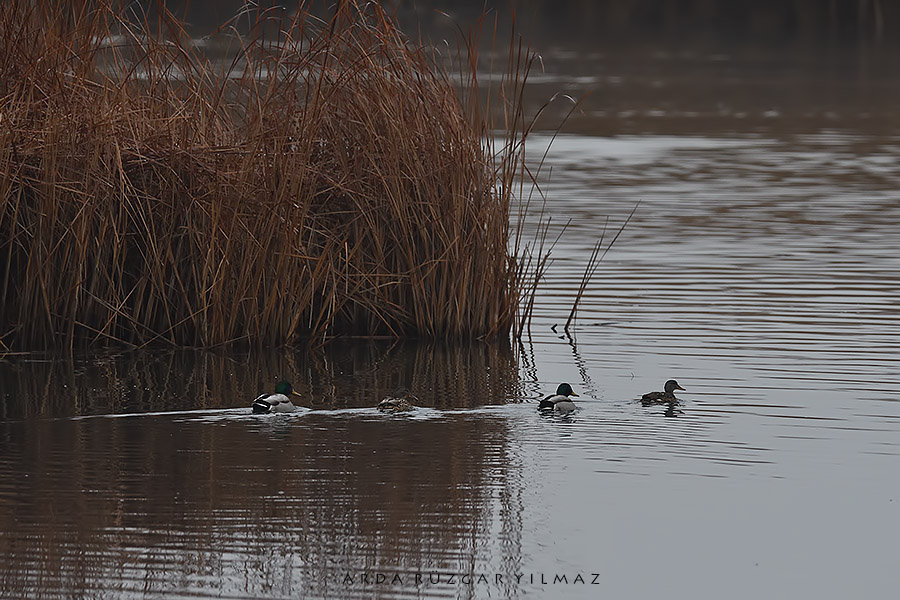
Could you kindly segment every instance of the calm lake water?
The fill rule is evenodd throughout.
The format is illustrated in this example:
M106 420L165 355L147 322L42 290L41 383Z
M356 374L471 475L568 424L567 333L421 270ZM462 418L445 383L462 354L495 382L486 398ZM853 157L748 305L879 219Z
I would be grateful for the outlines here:
M785 88L802 65L761 80L761 66L741 68L720 55L683 59L676 70L666 55L630 70L598 55L593 67L551 51L544 62L571 66L569 73L537 80L535 92L601 88L573 121L578 131L558 136L543 166L553 236L567 219L531 328L522 345L334 344L316 351L227 354L188 352L124 353L61 359L50 356L8 356L0 364L0 598L179 598L417 597L641 598L888 597L898 586L900 523L900 318L900 179L896 81L848 80L842 72L807 77L799 88ZM567 336L562 329L592 247L604 229L608 241L640 200L639 208L591 281L574 329ZM249 401L279 378L291 378L311 409L287 415L250 415ZM564 380L576 388L579 410L570 417L540 417L535 401ZM371 408L387 392L404 382L420 397L422 408L410 416L383 416ZM678 408L644 407L634 399L675 377L687 389ZM530 145L537 158L550 135L539 134ZM697 97L698 74L707 73L708 92ZM707 72L726 65L727 81Z

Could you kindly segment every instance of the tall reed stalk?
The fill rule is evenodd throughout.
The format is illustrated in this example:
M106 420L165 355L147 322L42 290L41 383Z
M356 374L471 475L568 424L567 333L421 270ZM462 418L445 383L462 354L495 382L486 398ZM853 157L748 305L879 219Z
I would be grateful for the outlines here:
M222 66L200 53L178 18L160 5L154 20L125 13L115 2L53 2L49 0L9 0L0 7L0 344L11 349L115 344L213 347L226 344L280 345L341 335L479 338L521 332L520 296L528 287L528 269L513 258L525 244L510 244L510 206L524 173L522 89L534 55L514 47L503 84L486 99L500 110L486 111L476 72L478 48L470 36L461 48L462 92L447 69L405 38L378 4L345 2L329 22L320 22L302 10L287 21L259 11L232 62ZM497 129L506 136L496 149L492 136Z

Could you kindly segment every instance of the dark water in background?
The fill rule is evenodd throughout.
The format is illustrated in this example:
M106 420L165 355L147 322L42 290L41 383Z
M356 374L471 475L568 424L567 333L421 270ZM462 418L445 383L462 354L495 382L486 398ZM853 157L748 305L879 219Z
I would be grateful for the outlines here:
M898 585L896 542L900 537L900 416L898 292L900 288L900 183L896 72L874 73L850 64L821 69L799 59L766 62L754 55L651 52L640 61L561 47L544 52L545 74L535 77L533 97L597 89L556 140L543 168L553 224L573 220L556 247L529 336L520 347L365 344L331 346L319 351L231 355L162 352L83 357L70 361L15 355L0 363L0 597L507 597L716 598L889 596ZM607 240L640 199L640 206L591 283L571 337L561 331L591 248L609 219ZM289 377L314 410L275 416L250 416L249 400L280 377ZM581 409L569 418L538 417L533 400L562 381L573 383ZM381 416L370 407L387 391L405 382L420 396L423 409L408 417ZM633 400L673 376L687 389L679 409L645 408ZM550 134L531 140L535 158ZM548 112L548 128L565 108Z

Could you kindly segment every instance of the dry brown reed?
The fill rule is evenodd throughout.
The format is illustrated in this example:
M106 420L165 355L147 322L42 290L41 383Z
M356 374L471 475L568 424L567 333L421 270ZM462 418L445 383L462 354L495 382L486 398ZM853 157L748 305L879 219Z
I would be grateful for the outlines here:
M115 3L11 0L0 6L0 342L10 349L158 343L202 347L233 344L280 345L344 335L485 338L520 333L527 315L520 312L520 294L527 293L533 255L518 238L510 245L510 205L525 172L523 148L527 127L520 97L534 54L512 46L504 82L486 98L476 73L479 49L474 36L464 36L457 55L462 83L430 53L409 43L378 4L347 2L325 23L302 11L287 20L263 11L242 17L256 19L230 64L212 61L198 49L177 17L160 5L153 20L122 11ZM494 130L506 135L495 149Z

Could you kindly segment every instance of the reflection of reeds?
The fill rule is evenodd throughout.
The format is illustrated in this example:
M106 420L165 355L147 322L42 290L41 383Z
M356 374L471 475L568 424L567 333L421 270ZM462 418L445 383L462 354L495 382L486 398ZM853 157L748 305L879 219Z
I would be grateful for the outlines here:
M35 419L12 426L0 423L0 440L11 453L1 465L3 501L0 505L0 588L4 597L73 596L99 598L145 595L195 595L210 591L234 597L307 596L349 597L355 586L335 585L335 577L366 570L418 572L478 569L497 557L512 568L521 564L522 508L518 498L525 483L505 461L512 434L507 420L486 418L415 421L391 419L342 419L309 415L302 420L234 421L220 424L181 422L169 418L101 419L55 422ZM497 539L496 520L503 519L503 538Z
M420 405L444 408L458 408L504 403L519 396L517 364L511 348L506 343L488 344L481 343L453 345L408 342L389 346L361 345L328 347L328 353L320 359L328 371L300 385L309 385L309 397L313 399L312 408L321 405L327 408L338 406L360 407L369 406L400 385L407 386L419 399ZM363 360L347 359L354 349L358 352L366 352Z
M140 345L155 342L207 347L238 342L273 345L343 334L464 338L506 335L514 325L527 272L516 265L508 249L510 200L522 167L523 122L521 91L533 56L521 50L494 101L508 110L482 111L475 72L476 44L461 47L462 91L457 93L447 73L420 50L411 47L376 4L344 3L333 20L321 26L301 10L293 19L278 23L264 11L229 69L218 68L198 52L178 20L164 9L153 24L124 19L110 4L12 0L0 6L0 304L0 334L9 347L52 347L113 342ZM509 132L503 148L494 154L489 134L495 127ZM488 113L505 115L495 126Z
M83 415L246 407L259 392L272 390L276 381L289 378L303 399L297 402L311 408L373 407L387 393L405 384L419 397L421 406L455 408L504 403L519 396L517 362L508 343L443 345L423 343L356 342L335 342L315 352L255 352L249 355L223 354L206 351L140 351L73 358L14 357L0 364L0 421L36 417L62 417Z
M425 404L446 407L503 402L517 387L515 359L508 345L405 343L332 343L315 352L255 352L244 356L203 351L137 351L78 359L40 360L34 355L0 362L0 477L0 556L4 557L0 588L19 598L61 590L90 597L136 592L193 594L208 578L240 596L292 595L325 586L324 578L375 569L387 571L454 571L499 555L512 574L521 561L522 503L521 452L510 448L513 438L506 416L445 412L438 418L398 418L371 411L356 413L316 411L292 417L251 416L247 407L256 391L288 376L309 400L325 407L372 406L397 383L409 383ZM123 418L51 419L39 417L215 408L245 406L241 414L145 415ZM493 545L499 527L504 538L498 547Z

